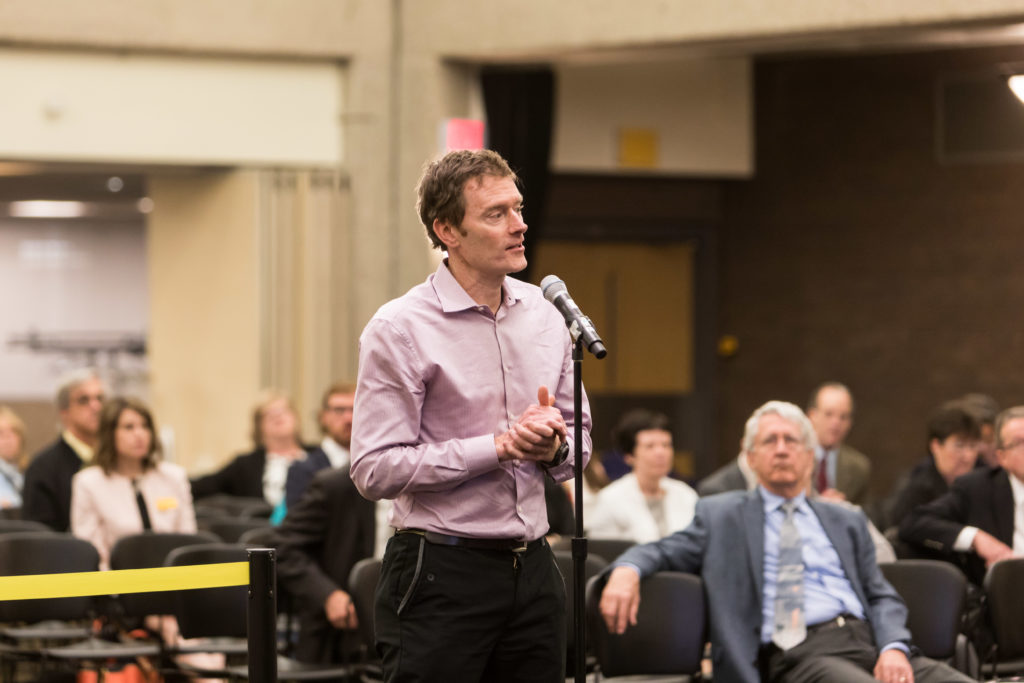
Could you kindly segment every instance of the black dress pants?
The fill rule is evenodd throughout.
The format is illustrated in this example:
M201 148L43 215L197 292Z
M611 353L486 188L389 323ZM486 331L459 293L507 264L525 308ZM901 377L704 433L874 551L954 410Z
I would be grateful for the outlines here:
M413 681L563 683L565 675L566 637L565 585L548 544L542 540L523 552L491 550L432 544L418 533L403 533L391 537L385 554L376 595L375 624L376 647L382 660L386 682L401 683Z
M850 619L841 626L832 625L810 632L806 640L785 652L771 645L766 658L767 669L764 679L770 683L851 683L875 681L873 671L878 655L870 625L866 621ZM910 656L915 683L970 683L972 679L949 666L923 656Z

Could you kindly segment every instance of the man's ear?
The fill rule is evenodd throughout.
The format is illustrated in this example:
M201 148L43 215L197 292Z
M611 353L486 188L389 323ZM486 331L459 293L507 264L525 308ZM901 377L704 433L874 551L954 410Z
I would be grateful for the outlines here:
M433 229L438 238L449 250L458 244L461 233L447 222L440 219L435 219L433 225Z
M632 469L635 465L636 460L632 453L626 453L623 457L624 462Z

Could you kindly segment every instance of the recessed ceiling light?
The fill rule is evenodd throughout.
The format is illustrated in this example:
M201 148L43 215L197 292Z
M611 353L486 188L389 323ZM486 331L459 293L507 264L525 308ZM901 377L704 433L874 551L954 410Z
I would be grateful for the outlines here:
M12 201L8 207L8 212L11 217L20 218L77 218L86 215L86 206L84 202L76 201L39 200Z

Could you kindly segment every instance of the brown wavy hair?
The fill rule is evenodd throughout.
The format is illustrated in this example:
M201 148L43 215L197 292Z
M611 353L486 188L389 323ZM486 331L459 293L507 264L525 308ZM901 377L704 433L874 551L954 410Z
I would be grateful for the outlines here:
M142 417L151 434L151 443L149 452L143 461L143 470L147 471L155 466L162 457L162 447L158 437L156 424L148 407L140 399L128 397L113 397L105 401L101 412L97 446L91 463L98 466L108 475L116 469L117 457L115 436L119 420L124 410L133 410Z

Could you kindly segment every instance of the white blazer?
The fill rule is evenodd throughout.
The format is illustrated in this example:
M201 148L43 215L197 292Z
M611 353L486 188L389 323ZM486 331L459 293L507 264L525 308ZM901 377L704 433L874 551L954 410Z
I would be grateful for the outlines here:
M662 536L634 474L630 473L608 485L598 493L594 516L591 521L584 520L589 536L595 538L609 538L633 540L638 543L645 543L657 540ZM665 476L659 483L665 492L664 505L669 534L686 528L693 518L698 495L694 489L682 482Z

